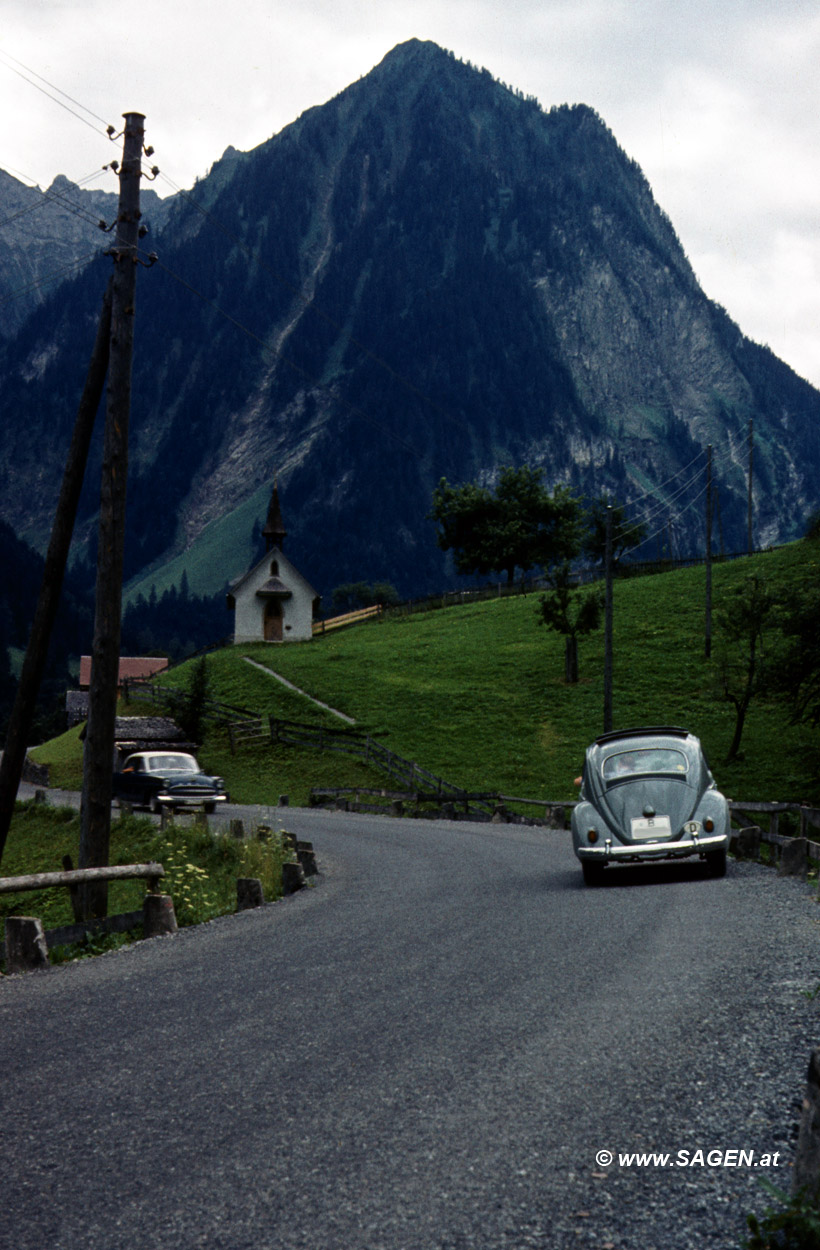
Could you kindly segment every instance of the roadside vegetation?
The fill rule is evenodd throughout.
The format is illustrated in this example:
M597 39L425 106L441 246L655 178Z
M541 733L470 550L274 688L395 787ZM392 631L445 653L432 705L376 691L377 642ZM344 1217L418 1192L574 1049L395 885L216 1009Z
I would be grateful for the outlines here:
M261 879L265 901L274 901L281 896L282 864L294 857L284 846L280 830L274 825L265 841L255 837L245 841L195 825L171 824L163 831L150 818L124 815L112 821L110 851L111 865L159 861L166 870L161 889L172 896L178 925L183 926L200 923L236 910L236 878L251 877ZM17 805L1 868L4 877L60 869L63 856L69 853L75 861L79 837L79 814L75 810L31 801ZM38 915L46 929L74 924L69 892L64 886L16 894L0 895L0 924L8 915ZM101 952L129 941L140 934L128 933L87 938L70 946L50 949L52 963ZM145 893L144 880L109 882L109 915L140 911Z

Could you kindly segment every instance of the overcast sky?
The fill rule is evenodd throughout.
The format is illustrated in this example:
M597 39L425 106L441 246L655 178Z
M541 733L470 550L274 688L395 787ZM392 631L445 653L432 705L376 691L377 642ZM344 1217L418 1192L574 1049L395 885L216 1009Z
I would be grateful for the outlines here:
M59 172L78 182L119 154L91 113L118 126L124 111L146 114L146 137L165 178L186 189L231 145L246 151L369 71L396 44L412 37L432 40L548 106L582 101L597 110L627 153L641 165L661 206L669 214L706 294L723 304L747 335L768 345L802 375L820 387L820 2L814 0L446 0L144 0L129 9L110 0L3 0L0 34L0 167L45 189ZM57 104L18 75L19 62L76 100ZM101 173L93 185L117 190L114 175ZM154 187L165 195L173 188L161 178Z

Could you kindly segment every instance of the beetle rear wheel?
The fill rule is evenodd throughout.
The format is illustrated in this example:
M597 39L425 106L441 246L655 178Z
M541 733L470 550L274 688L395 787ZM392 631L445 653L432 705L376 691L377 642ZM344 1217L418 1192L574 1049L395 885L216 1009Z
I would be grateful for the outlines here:
M604 865L596 862L586 860L582 861L583 882L588 886L595 886L601 883L604 870Z
M706 853L705 860L706 858L707 869L710 876L716 878L725 877L727 868L727 856L725 848Z

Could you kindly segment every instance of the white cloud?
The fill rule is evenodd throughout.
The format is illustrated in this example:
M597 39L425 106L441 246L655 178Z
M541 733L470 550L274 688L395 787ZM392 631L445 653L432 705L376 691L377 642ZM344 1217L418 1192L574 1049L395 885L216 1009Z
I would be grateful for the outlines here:
M766 340L799 370L820 385L820 367L809 327L820 299L816 248L820 174L820 13L815 0L500 0L311 0L246 0L232 7L219 0L144 0L134 22L106 0L5 0L0 35L0 110L13 121L0 136L0 168L26 173L45 187L58 172L79 180L112 158L111 146L100 132L72 115L14 74L2 54L14 55L95 113L119 126L122 111L138 109L146 114L147 137L165 174L184 187L208 169L228 144L249 149L369 71L395 44L411 37L433 40L549 105L582 101L596 108L627 153L641 164L662 207L668 212L708 294L724 303L745 332ZM803 310L797 319L784 311L786 305Z

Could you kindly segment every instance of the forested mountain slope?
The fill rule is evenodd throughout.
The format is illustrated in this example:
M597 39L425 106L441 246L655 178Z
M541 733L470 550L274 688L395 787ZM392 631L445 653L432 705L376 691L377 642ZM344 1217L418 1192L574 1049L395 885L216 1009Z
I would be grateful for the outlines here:
M747 423L755 427L755 535L759 544L794 536L818 501L820 395L765 349L753 344L700 289L675 233L644 177L595 113L581 105L548 111L432 44L413 40L396 48L370 74L248 154L229 151L188 196L178 196L154 247L160 263L139 276L126 575L147 578L175 555L188 562L192 592L214 591L249 560L252 525L264 516L273 477L278 477L288 529L288 553L321 592L350 580L389 580L410 595L453 581L426 515L438 480L489 479L505 463L541 465L547 481L636 500L682 553L703 546L703 448L713 443L722 532L727 548L745 544ZM60 288L0 351L3 434L0 449L0 511L17 531L43 543L110 261L103 259ZM81 535L93 533L99 451L84 496Z

